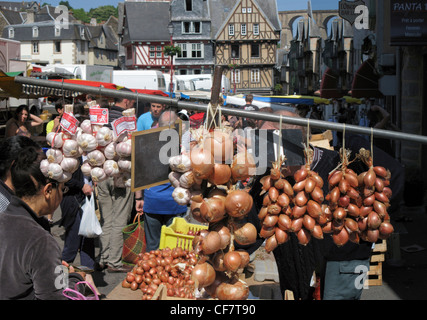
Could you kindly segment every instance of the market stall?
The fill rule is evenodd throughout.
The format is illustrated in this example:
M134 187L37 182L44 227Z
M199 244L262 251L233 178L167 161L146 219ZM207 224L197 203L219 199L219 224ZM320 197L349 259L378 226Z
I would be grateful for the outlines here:
M259 236L266 240L265 250L269 253L288 240L291 233L296 234L301 245L307 245L313 237L321 240L324 233L331 233L336 245L341 246L350 241L357 243L360 239L374 243L380 239L386 239L394 231L387 212L392 191L389 187L391 173L384 167L374 166L370 150L360 150L356 158L368 168L358 176L348 168L349 160L345 148L340 152L341 162L325 181L315 172L310 170L312 151L309 145L302 146L304 161L292 176L295 182L292 186L283 176L283 171L288 166L286 157L277 152L277 157L262 180L263 203L258 215L262 228L259 234L253 224L244 220L253 206L254 200L250 193L237 187L238 183L256 176L254 156L246 150L235 152L236 146L229 129L216 122L217 115L222 113L243 117L363 134L417 142L427 144L427 137L356 126L268 114L223 107L219 105L219 91L213 90L211 103L204 105L167 97L85 86L69 83L16 77L15 81L22 84L133 99L139 102L156 102L163 103L175 109L186 109L206 112L207 118L203 126L191 132L198 144L187 154L171 155L168 162L167 178L175 188L173 196L178 203L188 206L193 219L199 223L181 231L174 225L172 236L176 241L167 243L157 250L140 253L131 272L124 276L121 288L137 292L141 299L151 299L155 297L189 299L245 300L249 297L248 284L239 276L249 261L249 254L244 250L236 249L237 245L245 246L253 244ZM74 121L71 109L66 109L68 124L62 126L63 131L54 133L46 137L51 148L42 169L46 175L59 181L67 181L75 168L75 157L85 153L89 159L82 166L83 173L98 182L112 176L125 187L132 188L132 180L138 169L132 159L132 150L137 135L134 110L125 111L118 127L114 125L112 130L104 127L105 119L97 121L91 120L81 123ZM325 183L330 186L328 194L324 194L321 189ZM184 236L188 241L179 241ZM158 177L159 181L164 181L164 177Z

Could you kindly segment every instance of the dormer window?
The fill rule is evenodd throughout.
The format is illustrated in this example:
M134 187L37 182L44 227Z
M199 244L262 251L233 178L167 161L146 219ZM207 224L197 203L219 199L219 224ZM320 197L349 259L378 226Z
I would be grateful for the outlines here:
M61 27L59 26L55 26L55 37L59 37L61 33Z
M14 29L13 28L9 28L8 31L9 38L14 38Z
M186 11L192 11L192 0L185 0L185 5Z
M81 38L83 38L84 40L85 36L85 31L83 27L81 28L80 29L80 34Z
M35 39L36 38L39 36L39 31L38 27L33 27L32 30L32 35Z

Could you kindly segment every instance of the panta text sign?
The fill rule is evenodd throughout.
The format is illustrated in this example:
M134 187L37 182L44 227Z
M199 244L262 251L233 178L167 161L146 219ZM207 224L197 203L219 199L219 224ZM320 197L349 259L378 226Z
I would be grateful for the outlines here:
M391 34L390 45L427 45L427 0L410 1L396 0L390 0L390 19L391 27L390 25Z

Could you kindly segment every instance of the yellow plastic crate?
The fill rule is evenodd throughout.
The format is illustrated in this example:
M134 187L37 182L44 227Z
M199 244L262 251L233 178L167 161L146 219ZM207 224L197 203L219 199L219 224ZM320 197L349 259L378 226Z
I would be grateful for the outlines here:
M163 249L168 247L172 249L177 247L181 247L185 250L192 250L192 242L195 237L187 234L190 230L196 232L204 229L208 229L208 226L188 223L184 218L180 218L176 217L178 218L174 218L172 224L168 226L162 225L159 249Z

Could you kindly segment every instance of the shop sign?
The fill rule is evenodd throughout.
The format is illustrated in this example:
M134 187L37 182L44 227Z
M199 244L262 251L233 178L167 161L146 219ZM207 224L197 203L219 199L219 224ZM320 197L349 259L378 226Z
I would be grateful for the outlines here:
M90 108L89 110L90 120L92 124L97 124L101 125L108 124L109 122L109 112L108 108L100 108L94 107L96 108Z
M61 119L60 125L64 130L73 135L76 134L78 126L79 126L79 121L75 118L73 114L69 113L64 113Z
M390 0L390 44L393 45L427 45L427 0L410 1L396 0Z

